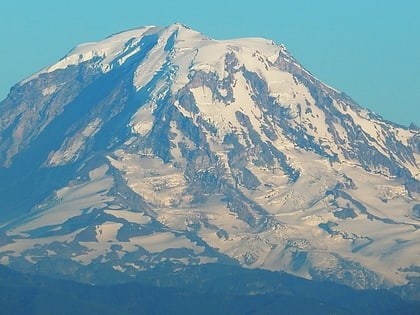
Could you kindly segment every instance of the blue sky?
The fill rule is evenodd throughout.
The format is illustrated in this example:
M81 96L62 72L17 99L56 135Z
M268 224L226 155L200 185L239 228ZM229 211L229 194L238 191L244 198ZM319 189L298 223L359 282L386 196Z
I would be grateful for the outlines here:
M351 1L329 0L317 0L227 1L215 0L202 2L197 0L161 1L153 0L145 1L123 0L116 1L80 0L65 1L55 0L0 0L0 7L0 100L6 96L11 86L40 69L53 63L63 56L73 47L79 43L98 40L117 32L144 25L168 25L175 22L181 22L211 37L218 39L241 37L264 37L286 45L288 49L306 68L323 81L349 95L364 107L371 109L386 119L407 125L412 121L420 126L420 1L410 0L355 0Z

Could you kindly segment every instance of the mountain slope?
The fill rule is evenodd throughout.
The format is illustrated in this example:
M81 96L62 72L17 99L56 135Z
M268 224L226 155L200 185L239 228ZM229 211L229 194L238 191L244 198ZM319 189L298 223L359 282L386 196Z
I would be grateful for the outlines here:
M308 278L332 280L359 288L372 288L402 285L418 277L420 243L419 186L419 131L394 124L359 106L347 96L317 80L282 47L264 39L213 40L178 23L167 27L146 27L117 34L97 43L80 45L58 62L16 85L0 106L0 196L4 201L1 206L0 262L22 270L31 270L35 264L39 271L67 275L86 282L97 282L101 276L97 269L112 271L116 278L129 279L141 271L165 264L175 269L197 264L218 263L285 271Z

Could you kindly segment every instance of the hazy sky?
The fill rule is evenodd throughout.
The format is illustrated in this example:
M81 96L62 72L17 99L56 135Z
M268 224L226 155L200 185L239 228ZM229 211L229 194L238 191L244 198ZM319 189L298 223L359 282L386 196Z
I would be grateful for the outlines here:
M350 1L332 0L301 0L243 1L215 0L207 1L179 0L166 1L150 0L146 1L122 0L117 1L79 0L66 1L56 0L0 0L0 100L6 96L11 86L40 69L55 62L77 44L90 41L98 41L111 34L128 29L145 25L167 25L180 22L213 38L220 39L239 37L264 37L286 45L289 51L311 72L326 83L346 93L364 107L371 109L386 119L407 125L412 121L420 126L420 0L354 0Z

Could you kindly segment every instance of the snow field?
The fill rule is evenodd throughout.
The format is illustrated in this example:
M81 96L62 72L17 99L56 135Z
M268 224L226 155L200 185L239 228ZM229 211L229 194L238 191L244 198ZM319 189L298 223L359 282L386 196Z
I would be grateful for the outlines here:
M86 141L89 137L93 137L100 129L102 121L98 118L94 118L84 129L79 132L75 133L73 137L69 138L68 141L64 142L58 151L52 153L49 158L48 165L51 166L65 165L68 162L76 160L79 155L79 152L84 148Z
M71 65L75 65L91 60L96 57L100 57L99 65L105 73L111 70L110 64L120 55L126 50L130 48L125 45L131 38L133 41L133 45L149 30L154 28L153 25L116 34L101 41L97 42L87 43L79 45L72 50L63 58L58 62L51 66L41 70L20 83L24 84L38 77L43 73L49 73L60 69L64 69ZM120 60L121 63L124 60Z
M370 174L353 162L332 163L312 152L306 152L287 139L280 127L275 127L274 132L279 138L272 143L286 155L287 163L301 172L301 177L292 184L277 163L273 168L257 166L249 161L245 166L263 183L254 190L239 186L240 192L263 208L267 213L263 215L253 213L261 225L252 228L227 208L222 194L212 194L202 206L192 206L187 179L183 172L189 162L184 159L177 144L182 142L191 148L196 146L180 130L176 122L171 122L170 129L175 147L170 149L175 161L166 164L146 150L133 153L135 146L115 151L108 159L121 174L129 187L153 208L154 218L143 213L133 212L117 201L125 197L118 192L111 196L116 185L114 178L107 174L108 166L104 165L89 172L89 181L70 185L57 191L55 199L45 202L9 230L7 236L14 238L14 242L1 247L2 254L10 250L8 254L0 255L0 262L8 263L10 256L18 256L25 250L56 242L68 243L74 240L80 230L62 236L30 238L30 231L51 227L49 231L57 231L63 223L95 209L116 218L94 226L96 240L79 242L87 251L75 255L73 259L85 264L112 251L121 256L143 248L155 255L169 249L191 249L195 255L203 254L205 248L190 240L184 233L195 233L211 247L237 260L246 267L286 271L309 278L309 267L315 267L328 271L336 269L339 263L337 256L359 263L378 273L388 282L394 284L404 283L407 273L403 269L418 265L420 250L419 220L412 213L413 206L419 203L417 194L409 196L402 183L389 177ZM78 46L61 61L37 74L58 70L98 57L97 65L105 72L123 63L141 49L138 44L143 35L158 34L160 39L134 73L133 84L137 91L145 87L158 71L167 71L154 88L131 120L130 125L135 134L125 145L137 143L149 133L155 122L154 111L165 95L173 96L188 83L194 71L214 72L221 79L226 76L225 61L227 53L235 53L239 63L237 70L245 64L247 70L254 72L267 83L270 95L289 112L288 121L294 129L302 128L308 135L312 135L321 146L331 146L329 153L338 153L340 161L344 158L342 150L351 150L345 130L337 121L332 123L340 138L346 142L343 148L336 145L331 132L325 122L328 114L318 107L307 88L288 73L276 69L273 65L284 48L262 39L247 39L224 41L215 41L178 24L167 28L148 27L115 35L101 42ZM242 72L234 72L233 103L225 104L216 100L211 89L204 85L190 89L200 113L190 113L175 101L173 105L185 116L197 123L199 117L216 127L217 135L206 132L207 141L220 159L222 165L228 166L228 146L222 144L225 135L234 132L243 146L249 148L248 130L238 121L236 111L248 116L253 127L262 141L270 141L263 131L264 117L270 115L253 102L251 87ZM333 106L375 138L369 142L383 154L387 154L386 140L382 133L383 124L379 119L372 123L367 110L353 111L343 103L334 101ZM83 148L85 140L95 134L102 125L98 118L81 131L50 156L49 166L57 166L75 159ZM131 237L126 241L117 240L118 231L124 226L123 221L142 225L151 224L155 218L163 225L165 230L146 235ZM346 195L336 198L326 192L347 181L345 175L355 182L356 189L345 189ZM392 133L405 145L415 132L393 126ZM344 208L352 208L356 218L339 218L333 213ZM407 168L419 177L419 165L407 164ZM178 32L172 47L165 51L169 37ZM54 93L56 86L51 86L41 91L46 96ZM293 258L300 253L308 255L298 265ZM210 262L216 259L203 255L200 262ZM121 272L130 266L113 266ZM37 256L27 256L28 261L36 262ZM110 249L115 244L121 245L121 250ZM188 256L177 259L188 264ZM54 251L46 251L45 255L55 255ZM211 166L203 163L203 169Z
M193 250L195 254L200 254L204 251L204 247L198 246L190 240L184 236L177 236L173 233L169 232L163 232L140 237L134 237L129 240L134 244L139 245L144 248L151 253L162 252L167 249L176 248L188 248Z

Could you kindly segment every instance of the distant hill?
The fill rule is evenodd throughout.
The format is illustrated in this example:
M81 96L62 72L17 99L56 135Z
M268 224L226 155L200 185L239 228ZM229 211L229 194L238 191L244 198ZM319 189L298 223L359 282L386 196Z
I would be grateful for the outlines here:
M47 277L24 275L4 267L0 267L0 304L1 314L23 314L27 315L62 314L118 314L122 315L149 314L315 314L418 314L420 304L410 303L401 299L387 291L359 291L346 287L333 284L305 280L286 275L264 271L210 266L194 267L194 268L175 274L147 273L143 279L131 283L111 285L88 285L65 280L52 279ZM152 283L161 282L161 287L154 286Z

